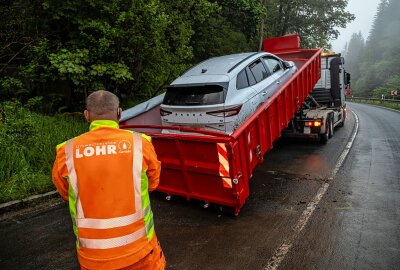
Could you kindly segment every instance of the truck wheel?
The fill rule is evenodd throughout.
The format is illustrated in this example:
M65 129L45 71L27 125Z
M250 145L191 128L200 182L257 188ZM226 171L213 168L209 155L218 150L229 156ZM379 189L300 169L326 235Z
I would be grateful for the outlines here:
M330 130L329 125L330 119L328 119L326 123L326 128L327 126L326 130L324 134L320 134L320 141L321 143L325 144L327 143L329 138L330 138L330 134L329 136Z
M235 212L235 209L236 208L222 205L216 205L217 212L225 216L231 217L235 217L239 215Z
M343 115L342 120L338 125L338 127L343 127L346 119L346 114L344 111Z
M328 128L329 126L329 131L328 138L332 138L334 133L333 120L331 117L329 120Z

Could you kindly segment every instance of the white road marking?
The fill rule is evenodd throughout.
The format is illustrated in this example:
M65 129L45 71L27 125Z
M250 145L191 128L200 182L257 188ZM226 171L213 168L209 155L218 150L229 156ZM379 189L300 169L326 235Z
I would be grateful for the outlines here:
M318 191L316 195L313 199L307 206L301 215L294 228L292 234L287 237L281 245L275 252L271 259L268 261L267 265L263 270L274 270L278 269L284 259L289 252L294 242L298 237L306 225L309 219L312 215L316 208L328 189L330 184L328 182L323 185ZM350 139L342 153L339 158L336 164L334 169L328 179L332 181L341 167L349 152L353 144L358 131L359 124L359 120L357 115L352 111L356 121L354 130L352 135Z

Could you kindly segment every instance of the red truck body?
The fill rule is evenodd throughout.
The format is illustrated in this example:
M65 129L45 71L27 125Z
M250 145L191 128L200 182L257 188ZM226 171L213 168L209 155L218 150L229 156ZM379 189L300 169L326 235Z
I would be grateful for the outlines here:
M299 49L299 39L297 35L292 35L270 39L265 39L264 44L264 50L272 53L283 59L295 62L298 70L289 80L231 135L205 130L200 130L182 127L166 127L170 129L179 129L182 134L165 134L160 131L166 128L161 125L158 105L145 113L122 122L121 127L146 133L152 137L154 146L162 166L160 183L157 190L170 195L178 195L190 199L195 199L210 203L232 207L237 215L250 194L249 181L256 166L263 162L263 156L273 147L273 143L280 137L281 132L287 125L313 88L320 76L321 62L321 49Z

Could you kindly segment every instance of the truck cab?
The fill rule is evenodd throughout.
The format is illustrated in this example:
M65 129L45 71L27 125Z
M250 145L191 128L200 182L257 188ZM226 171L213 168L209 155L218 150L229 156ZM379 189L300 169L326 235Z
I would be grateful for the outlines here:
M299 137L315 139L325 143L333 136L335 127L344 125L346 118L346 110L345 95L346 91L350 86L350 74L346 72L344 67L345 61L341 54L330 52L326 52L321 55L321 76L309 96L302 105L290 122L287 129L283 131L282 135L286 137Z

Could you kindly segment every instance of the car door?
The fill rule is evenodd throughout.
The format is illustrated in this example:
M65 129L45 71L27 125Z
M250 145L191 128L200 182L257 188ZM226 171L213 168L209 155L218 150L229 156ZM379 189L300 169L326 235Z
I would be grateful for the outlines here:
M271 84L271 86L268 93L267 94L268 97L272 96L281 86L282 84L288 80L291 76L289 69L284 69L284 67L283 63L279 59L272 56L264 56L262 59L268 70L272 73L271 77L273 78Z
M260 58L248 66L248 69L256 82L252 87L254 88L257 94L257 99L256 103L257 103L256 107L258 108L260 106L269 98L268 93L272 91L271 87L275 86L273 85L275 80L271 75L271 73L266 67L263 63L262 59Z

